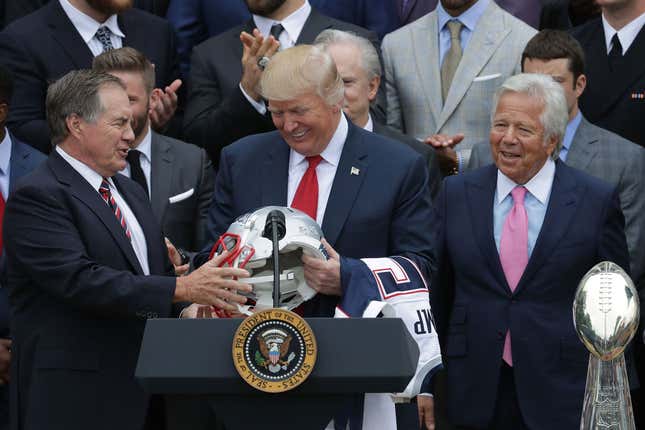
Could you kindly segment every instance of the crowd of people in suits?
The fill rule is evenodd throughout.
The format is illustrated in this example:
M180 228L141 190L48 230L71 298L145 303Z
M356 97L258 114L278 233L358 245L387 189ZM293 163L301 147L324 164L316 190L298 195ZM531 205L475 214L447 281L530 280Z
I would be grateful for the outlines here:
M249 272L223 264L225 255L212 258L211 247L237 217L267 204L303 210L321 226L328 260L303 259L305 279L318 294L299 309L305 316L330 317L344 293L353 259L406 256L426 277L442 352L443 369L426 377L414 400L420 429L570 429L579 426L589 354L576 336L570 311L578 281L596 263L609 259L626 270L645 299L645 62L645 0L0 0L0 429L165 429L164 404L139 386L133 375L146 319L212 317L211 308L235 311L251 286L241 281ZM636 420L645 426L645 393L638 386L645 374L644 329L626 352ZM362 429L363 416L350 412L345 422L336 416L329 429ZM213 429L223 426L214 416Z

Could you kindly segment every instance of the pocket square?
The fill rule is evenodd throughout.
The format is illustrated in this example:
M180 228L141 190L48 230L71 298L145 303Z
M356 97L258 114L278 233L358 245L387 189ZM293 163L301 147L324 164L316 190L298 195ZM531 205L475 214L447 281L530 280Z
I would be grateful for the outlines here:
M169 197L169 203L172 204L182 201L190 197L194 194L194 188L192 188L182 193Z
M473 79L473 82L479 82L486 81L490 80L495 79L501 76L501 73L496 73L494 74L479 76Z

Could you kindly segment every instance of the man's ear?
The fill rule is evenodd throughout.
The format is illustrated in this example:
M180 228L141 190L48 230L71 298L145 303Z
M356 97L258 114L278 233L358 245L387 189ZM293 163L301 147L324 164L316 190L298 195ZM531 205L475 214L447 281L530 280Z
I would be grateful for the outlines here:
M83 132L83 128L84 122L81 117L74 113L67 116L65 120L69 134L79 140L82 136Z
M379 76L373 76L369 81L368 86L369 90L368 94L368 98L370 102L374 101L378 92L379 86L380 88L381 77Z
M577 99L581 96L585 89L587 80L586 79L586 75L582 74L578 76L574 85L574 89L576 94Z
M0 127L4 127L4 125L6 122L8 116L9 110L7 103L2 102L1 104L0 102Z

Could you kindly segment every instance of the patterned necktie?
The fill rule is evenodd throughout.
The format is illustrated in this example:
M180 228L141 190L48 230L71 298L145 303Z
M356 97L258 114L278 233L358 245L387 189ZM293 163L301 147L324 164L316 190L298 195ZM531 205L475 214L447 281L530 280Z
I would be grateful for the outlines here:
M292 202L291 207L302 211L315 220L317 216L318 196L319 192L316 168L323 158L319 155L307 157L306 158L309 164L307 169L300 182L297 189Z
M623 49L620 41L618 37L617 33L611 38L612 47L608 55L610 70L615 70L621 61L623 57Z
M96 39L100 42L103 48L103 53L114 49L111 41L111 37L112 32L108 27L102 26L96 31L95 35Z
M500 261L509 286L512 292L514 292L528 263L528 219L524 201L527 190L522 186L516 186L511 193L514 204L507 216L503 226L500 242ZM505 339L503 354L503 359L509 366L513 366L512 357L510 331L507 331Z
M102 182L99 188L99 192L104 200L112 210L119 223L123 229L127 238L131 240L131 233L128 227L124 216L120 209L117 205L115 200L111 193L109 183L106 178L103 178Z
M144 173L141 167L140 160L141 152L133 149L129 151L126 158L128 162L130 167L130 171L131 179L141 185L148 196L149 196L147 181Z
M462 50L460 40L460 32L463 24L457 20L447 21L447 26L450 33L450 48L444 57L440 72L441 73L442 95L444 102L445 102L453 78L462 56Z

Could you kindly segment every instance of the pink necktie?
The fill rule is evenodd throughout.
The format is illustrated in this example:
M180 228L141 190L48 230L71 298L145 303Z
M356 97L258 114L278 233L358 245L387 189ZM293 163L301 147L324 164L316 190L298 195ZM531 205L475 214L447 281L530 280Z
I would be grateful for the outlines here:
M504 223L500 241L500 260L507 281L511 291L515 290L524 271L528 262L528 219L526 210L524 206L524 200L527 189L522 186L516 186L511 193L514 204L509 213ZM510 329L506 334L503 355L503 359L509 366L513 365L512 359Z

